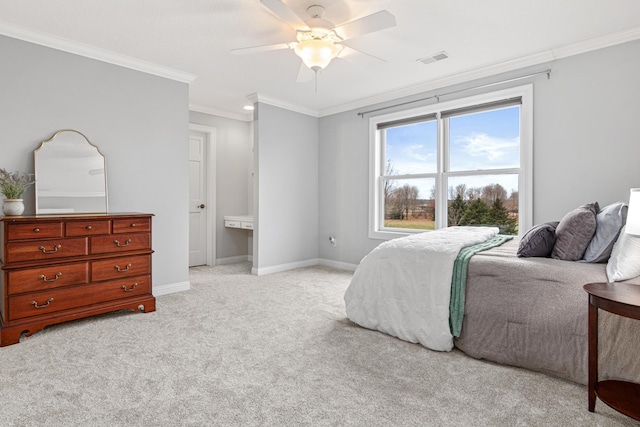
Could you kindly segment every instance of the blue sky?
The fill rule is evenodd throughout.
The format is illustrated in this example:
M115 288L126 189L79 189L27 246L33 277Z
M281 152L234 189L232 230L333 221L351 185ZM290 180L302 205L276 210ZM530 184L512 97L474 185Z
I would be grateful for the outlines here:
M459 116L450 118L450 171L510 168L519 167L519 121L520 109L516 106L507 108ZM435 120L411 125L387 129L387 144L386 149L387 159L391 161L398 175L437 172L437 125ZM476 187L498 182L509 191L517 188L517 176L494 176L456 178L448 184L453 185L463 182L469 187ZM433 181L429 181L429 189L425 188L427 181L422 181L418 185L421 191L421 198L428 197Z
M485 169L510 168L519 166L519 120L520 110L518 106L508 108L455 117L450 118L450 138L451 142L450 151L451 171L476 169L479 164Z

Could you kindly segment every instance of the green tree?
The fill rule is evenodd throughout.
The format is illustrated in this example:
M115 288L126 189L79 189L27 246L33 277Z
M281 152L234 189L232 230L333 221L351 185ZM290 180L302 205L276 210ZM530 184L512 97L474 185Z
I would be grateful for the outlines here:
M504 205L501 198L497 198L491 206L488 218L488 224L497 226L500 228L500 232L504 234L517 234L517 226L515 218L511 218L508 211Z
M461 219L459 225L478 225L487 224L488 218L489 220L490 208L485 202L480 199L475 199L468 205L464 214Z
M462 193L458 192L453 200L449 203L448 210L448 226L455 226L459 225L467 209L467 205L463 198L464 190Z

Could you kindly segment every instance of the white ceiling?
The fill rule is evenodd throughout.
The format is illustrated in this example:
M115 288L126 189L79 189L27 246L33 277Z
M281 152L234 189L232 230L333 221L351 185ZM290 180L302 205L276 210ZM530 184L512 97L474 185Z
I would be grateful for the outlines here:
M300 59L289 49L240 56L230 54L231 49L295 41L295 31L256 0L1 0L0 5L0 34L29 39L25 34L37 34L49 40L62 40L67 47L77 43L79 52L86 52L89 46L198 76L190 85L190 104L193 109L235 117L247 117L242 107L248 103L247 95L257 93L272 101L320 116L427 89L538 63L596 48L640 38L640 0L282 0L301 16L306 16L306 7L321 3L326 9L325 19L338 25L384 9L396 16L397 26L351 40L350 46L382 58L388 62L373 60L361 54L335 60L319 74L316 93L313 82L296 83ZM427 65L417 60L445 50L451 58Z

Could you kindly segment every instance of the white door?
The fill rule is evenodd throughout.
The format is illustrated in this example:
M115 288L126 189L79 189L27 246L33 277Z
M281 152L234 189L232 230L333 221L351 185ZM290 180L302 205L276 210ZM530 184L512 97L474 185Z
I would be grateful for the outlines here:
M207 265L207 190L206 186L207 168L207 136L203 133L191 131L189 138L189 266Z

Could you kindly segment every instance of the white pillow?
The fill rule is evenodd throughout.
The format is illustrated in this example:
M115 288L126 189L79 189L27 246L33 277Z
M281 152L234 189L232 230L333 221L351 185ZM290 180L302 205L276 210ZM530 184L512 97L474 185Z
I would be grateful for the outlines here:
M618 239L614 245L611 256L607 264L606 271L609 282L621 281L626 280L640 276L640 236L625 234L625 226L621 231Z

